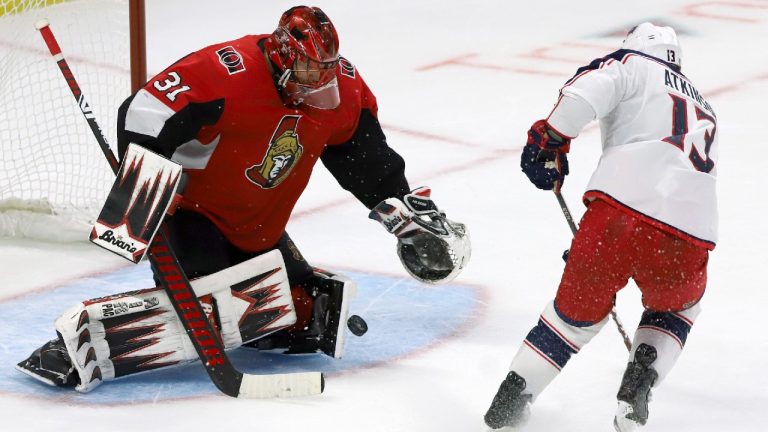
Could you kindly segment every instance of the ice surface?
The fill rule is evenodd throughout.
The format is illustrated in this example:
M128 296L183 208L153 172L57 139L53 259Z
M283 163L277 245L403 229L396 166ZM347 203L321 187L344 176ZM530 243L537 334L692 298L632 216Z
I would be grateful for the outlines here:
M677 26L684 52L683 69L718 114L721 239L710 260L708 288L701 313L676 368L654 394L647 431L764 431L768 394L765 368L768 345L762 323L768 297L761 271L768 261L767 196L763 190L765 137L764 100L768 92L768 59L764 50L768 34L768 1L708 2L651 0L642 2L564 1L345 1L316 1L335 22L341 38L341 52L356 65L379 99L379 116L391 145L405 157L412 186L429 185L440 208L470 227L474 249L471 263L454 285L476 288L466 323L404 356L395 356L370 366L330 375L323 396L289 400L241 401L210 393L183 398L103 402L108 396L74 397L46 392L31 380L23 391L8 389L11 363L0 364L0 413L8 430L192 430L215 427L219 430L308 431L482 431L482 417L520 342L555 291L563 265L560 256L571 234L552 194L535 190L518 169L518 157L529 124L549 113L561 84L582 64L616 49L621 41L620 32L648 19ZM394 252L394 240L366 216L367 212L319 166L287 229L312 264L348 272L365 284L369 274L379 281L406 279ZM534 405L528 431L609 431L627 352L611 323L566 368ZM288 2L168 0L147 3L149 68L152 73L200 46L250 33L269 33ZM0 308L80 284L81 276L98 286L108 274L127 267L108 253L88 245L52 245L3 238L0 243ZM571 172L563 191L576 217L584 212L578 200L601 152L598 129L591 124L571 146ZM0 316L0 352L7 354L43 343L39 332L52 331L52 317L64 310L78 293L62 304L52 304L42 314L29 310L30 339L11 331L19 312ZM419 295L387 322L393 328L411 323L404 314L455 310L431 296ZM619 294L617 309L629 331L637 325L641 311L638 291L632 284ZM180 383L167 378L153 384L150 373L140 378L156 394L179 394ZM434 335L434 328L399 328L403 345ZM116 383L95 390L103 395L121 387ZM189 365L190 374L203 372Z

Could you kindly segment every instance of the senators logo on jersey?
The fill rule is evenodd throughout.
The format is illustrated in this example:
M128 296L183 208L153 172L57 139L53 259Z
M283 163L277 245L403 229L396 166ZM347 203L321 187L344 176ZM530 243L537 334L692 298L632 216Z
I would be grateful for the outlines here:
M281 119L272 136L269 147L261 163L246 169L245 174L250 181L265 189L270 189L280 184L289 174L302 155L303 149L296 131L300 116L292 115L286 115Z
M219 60L222 65L226 67L229 74L230 75L245 71L245 67L243 63L242 58L238 52L231 46L227 46L216 51L217 55L219 56Z

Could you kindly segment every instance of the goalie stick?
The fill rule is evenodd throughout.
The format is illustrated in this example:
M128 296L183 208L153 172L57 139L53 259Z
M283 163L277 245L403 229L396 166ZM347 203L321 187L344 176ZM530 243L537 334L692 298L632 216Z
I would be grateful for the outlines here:
M578 229L570 211L560 191L556 187L553 191L557 199L561 209L570 228L573 235L576 235ZM619 318L615 306L611 310L610 314L617 327L617 328L623 339L624 344L630 352L632 347L632 343Z
M161 227L153 239L149 248L148 259L153 269L158 276L175 310L212 381L219 390L232 397L247 398L289 397L319 394L324 390L324 377L321 372L311 372L264 375L244 374L233 367L225 353L223 344L216 335L204 312ZM62 53L60 48L47 20L40 20L36 25L67 83L102 151L114 173L118 172L119 164L96 121L95 117Z

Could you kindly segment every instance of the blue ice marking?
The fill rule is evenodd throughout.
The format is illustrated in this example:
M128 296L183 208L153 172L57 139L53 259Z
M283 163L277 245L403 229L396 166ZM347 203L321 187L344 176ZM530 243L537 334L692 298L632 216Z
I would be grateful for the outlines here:
M410 279L356 272L338 272L358 282L358 294L350 306L350 313L362 316L368 322L369 330L362 338L349 333L343 359L335 360L321 354L288 356L274 352L262 352L246 349L227 351L237 369L247 373L281 373L319 370L326 373L332 386L333 373L377 366L416 352L444 339L463 327L478 313L478 288L456 284L427 286ZM31 294L0 303L0 314L4 336L0 342L0 391L73 403L92 405L146 402L219 394L198 362L134 375L107 382L91 393L81 394L69 389L49 387L15 370L14 366L46 341L55 337L53 322L68 307L87 299L154 286L148 264L142 263L100 277L79 279L69 284L44 292Z

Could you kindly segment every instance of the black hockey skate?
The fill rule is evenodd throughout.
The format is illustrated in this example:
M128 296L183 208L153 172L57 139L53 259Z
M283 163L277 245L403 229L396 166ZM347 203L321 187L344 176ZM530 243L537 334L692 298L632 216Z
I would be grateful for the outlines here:
M651 394L651 388L658 377L658 373L650 366L657 358L656 348L647 344L640 344L635 353L634 360L627 365L617 397L619 405L614 420L614 427L619 432L627 432L635 430L639 426L645 425L648 419L648 404Z
M63 341L59 337L46 343L41 347L34 351L29 358L17 364L16 368L20 371L30 376L51 386L70 387L74 387L79 383L79 379Z
M526 380L513 371L510 371L505 379L501 384L492 402L490 407L484 417L485 422L491 429L500 429L504 427L512 427L522 425L528 418L532 395L523 393L523 391L526 387Z
M286 330L282 330L264 338L245 344L245 346L262 350L285 349L284 354L304 354L322 352L331 357L340 358L345 336L344 329L348 307L345 303L344 283L338 280L314 277L314 286L307 290L309 294L314 300L312 320L307 329L303 331L290 333Z

